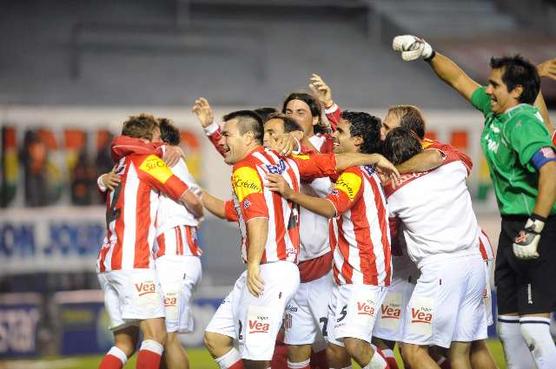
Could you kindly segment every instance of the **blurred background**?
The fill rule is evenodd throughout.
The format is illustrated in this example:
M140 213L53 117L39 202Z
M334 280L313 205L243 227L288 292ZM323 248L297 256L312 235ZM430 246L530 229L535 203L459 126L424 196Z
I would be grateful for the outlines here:
M536 63L556 57L556 0L237 0L72 0L1 0L0 5L0 120L1 126L0 205L0 367L22 367L22 361L5 361L11 358L100 354L112 345L95 271L96 255L104 233L104 211L101 197L96 188L96 177L112 168L109 145L128 115L146 112L173 119L182 131L182 146L187 155L189 168L202 186L225 199L229 197L229 170L207 140L190 110L196 97L205 96L215 109L217 118L237 108L280 107L283 99L292 91L306 90L311 73L318 73L332 88L334 100L344 108L367 111L383 118L389 105L414 104L422 108L428 123L429 135L454 145L471 155L475 164L469 183L480 222L496 245L499 221L487 167L478 147L483 117L433 75L424 62L405 63L390 49L393 35L411 33L424 37L436 49L455 59L475 80L485 83L490 56L519 53ZM224 295L241 272L237 227L208 216L201 229L204 276L194 307L198 330L182 339L189 346L201 346L203 329ZM543 80L542 90L549 108L556 108L556 81ZM46 367L69 367L50 363Z

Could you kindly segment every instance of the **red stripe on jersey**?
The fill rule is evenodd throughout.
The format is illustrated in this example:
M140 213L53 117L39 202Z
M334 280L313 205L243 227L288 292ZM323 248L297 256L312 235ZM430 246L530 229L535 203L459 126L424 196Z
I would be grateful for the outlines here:
M193 255L197 255L197 246L194 241L192 235L191 227L187 226L184 226L186 239L186 242L189 248L190 253Z
M102 247L99 252L99 257L98 255L99 261L99 271L102 273L106 271L106 268L104 264L104 260L106 259L106 256L110 249L109 247Z
M157 253L157 257L161 257L161 256L165 255L166 251L166 245L165 234L163 233L157 236L157 244L158 248Z
M176 250L176 254L179 255L183 255L183 239L182 234L181 227L175 227L174 230L176 234L176 243L177 241Z
M351 284L352 282L353 270L349 263L350 246L344 235L344 233L340 230L338 237L338 246L341 253L344 258L342 266L341 274L344 278L346 283ZM338 224L338 230L343 229L343 217L340 217ZM353 212L351 214L353 217Z
M357 224L357 231L355 231L355 239L357 244L357 248L359 252L360 264L361 272L363 276L363 283L377 285L378 283L377 279L376 258L372 248L373 246L371 241L370 226L367 217L367 211L365 201L358 201L351 209L351 218L354 225Z
M150 211L151 206L150 201L151 188L145 182L140 182L137 193L136 202L136 234L135 247L134 268L149 268L150 254L151 252L148 240L148 231L152 223Z
M387 286L389 286L391 279L391 246L390 241L388 238L389 225L387 217L388 216L388 212L385 205L385 201L381 195L381 190L375 180L371 177L367 177L368 181L371 185L374 196L375 203L378 211L378 220L381 232L381 242L384 256L385 260L384 266L387 274L385 280ZM376 269L376 263L375 265L375 271Z

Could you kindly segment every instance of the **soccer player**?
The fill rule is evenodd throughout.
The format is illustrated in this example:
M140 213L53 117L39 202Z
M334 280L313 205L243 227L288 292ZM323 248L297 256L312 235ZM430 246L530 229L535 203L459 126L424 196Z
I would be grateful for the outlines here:
M346 169L339 177L331 193L325 198L317 198L292 189L281 176L269 175L269 188L280 193L286 198L314 212L330 218L338 217L336 221L338 232L337 245L334 250L334 264L333 268L335 283L328 317L329 365L333 368L342 368L345 364L344 359L346 351L362 368L388 368L387 364L383 357L376 353L370 345L373 326L391 278L390 238L386 202L378 176L373 166L357 166ZM336 153L375 153L380 151L380 120L366 113L354 112L344 112L334 135Z
M288 346L288 367L292 369L300 369L308 367L311 360L311 367L328 368L326 357L326 344L324 336L328 313L326 304L322 304L322 296L330 295L332 281L330 273L332 256L329 240L329 226L328 219L301 207L300 212L300 232L301 246L299 259L300 285L286 312L284 341ZM263 145L273 147L275 142L287 133L295 134L297 140L301 142L300 153L321 152L332 152L331 137L314 133L314 125L318 124L320 119L320 107L314 98L305 93L295 93L289 95L284 104L283 110L287 112L286 115L270 115L264 125ZM214 121L213 111L205 98L198 98L193 108L211 142L218 148L216 144L219 136L219 127ZM311 194L326 195L331 185L330 178L316 178L309 182L304 181L301 185L302 191ZM310 135L307 140L305 131ZM300 128L303 133L298 135ZM314 351L313 358L310 352Z
M402 222L409 256L417 265L421 273L406 310L407 318L404 325L402 352L405 359L413 369L440 368L428 354L428 346L433 345L450 349L450 360L452 367L471 369L469 354L471 342L486 339L487 335L483 296L486 280L486 271L478 248L479 230L465 181L470 169L467 163L461 161L459 156L449 151L443 165L432 171L402 175L401 183L386 188L390 213ZM400 127L394 129L387 135L384 145L384 153L396 164L402 163L422 150L421 143L412 131Z
M100 284L105 294L105 305L111 319L111 328L114 333L115 344L99 364L101 369L121 368L134 352L137 336L137 324L144 335L137 360L137 368L158 368L166 338L163 298L154 269L152 251L155 234L155 219L159 201L159 191L186 205L195 204L187 208L198 217L202 214L202 208L186 184L176 177L158 156L150 154L139 154L135 152L137 142L141 145L160 142L160 133L156 119L145 114L129 118L124 124L121 137L116 138L112 146L113 157L117 160L115 171L122 178L116 188L107 193L107 233L99 253L97 264L97 271ZM153 144L151 149L156 150L157 145Z
M495 270L498 302L498 330L509 366L518 369L529 364L522 359L528 357L529 349L538 368L547 368L556 366L556 348L550 334L550 314L556 306L556 285L545 282L556 277L556 250L553 246L556 242L556 158L549 133L537 108L532 105L539 95L540 80L537 68L519 56L490 59L491 71L487 87L482 87L468 76L449 58L433 50L427 42L414 36L407 35L395 37L393 44L394 49L401 52L403 60L425 59L439 78L456 90L486 117L481 140L481 145L488 163L502 220Z

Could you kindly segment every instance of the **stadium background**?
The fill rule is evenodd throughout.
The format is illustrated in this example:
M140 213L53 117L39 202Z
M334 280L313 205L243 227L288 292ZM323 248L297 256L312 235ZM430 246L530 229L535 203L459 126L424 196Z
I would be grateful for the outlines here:
M182 131L182 141L191 171L205 188L222 197L229 196L229 171L207 141L190 111L194 98L205 95L216 109L216 118L238 108L277 106L289 92L306 88L310 73L319 73L332 88L335 101L343 107L383 116L389 105L404 103L416 104L424 110L430 134L469 153L476 163L469 182L479 220L495 244L499 227L496 206L485 162L478 146L482 117L432 75L424 63L404 63L389 49L393 34L415 33L425 37L436 48L449 55L476 79L485 82L489 56L519 52L536 63L556 56L556 1L540 0L521 2L517 0L336 0L207 0L47 1L0 1L0 120L1 124L0 261L0 367L96 368L98 358L76 359L74 355L102 353L111 344L94 269L94 260L103 235L104 211L95 186L96 176L110 168L109 143L127 116L144 111L174 119ZM241 270L236 227L208 216L201 230L204 276L194 306L198 330L182 339L187 346L201 346L202 329ZM216 367L201 348L193 352L192 367ZM556 104L556 81L543 81L543 92L550 108ZM57 361L42 361L49 356Z

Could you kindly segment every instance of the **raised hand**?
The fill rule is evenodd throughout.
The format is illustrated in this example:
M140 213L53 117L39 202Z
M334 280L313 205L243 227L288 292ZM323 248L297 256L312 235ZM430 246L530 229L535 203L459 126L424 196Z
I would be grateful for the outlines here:
M327 108L331 107L334 103L332 96L331 89L324 81L319 75L313 73L309 80L309 86L310 88L319 100L324 107Z
M401 53L401 56L404 61L412 61L420 58L427 59L432 58L434 51L431 46L424 40L420 38L413 35L401 35L394 37L392 45L393 50Z
M551 79L556 80L556 58L555 58L544 61L537 66L538 73L540 77L546 77Z
M202 127L205 128L209 126L213 123L214 119L214 114L212 109L207 99L203 97L199 97L195 102L192 108L192 112L196 115Z

